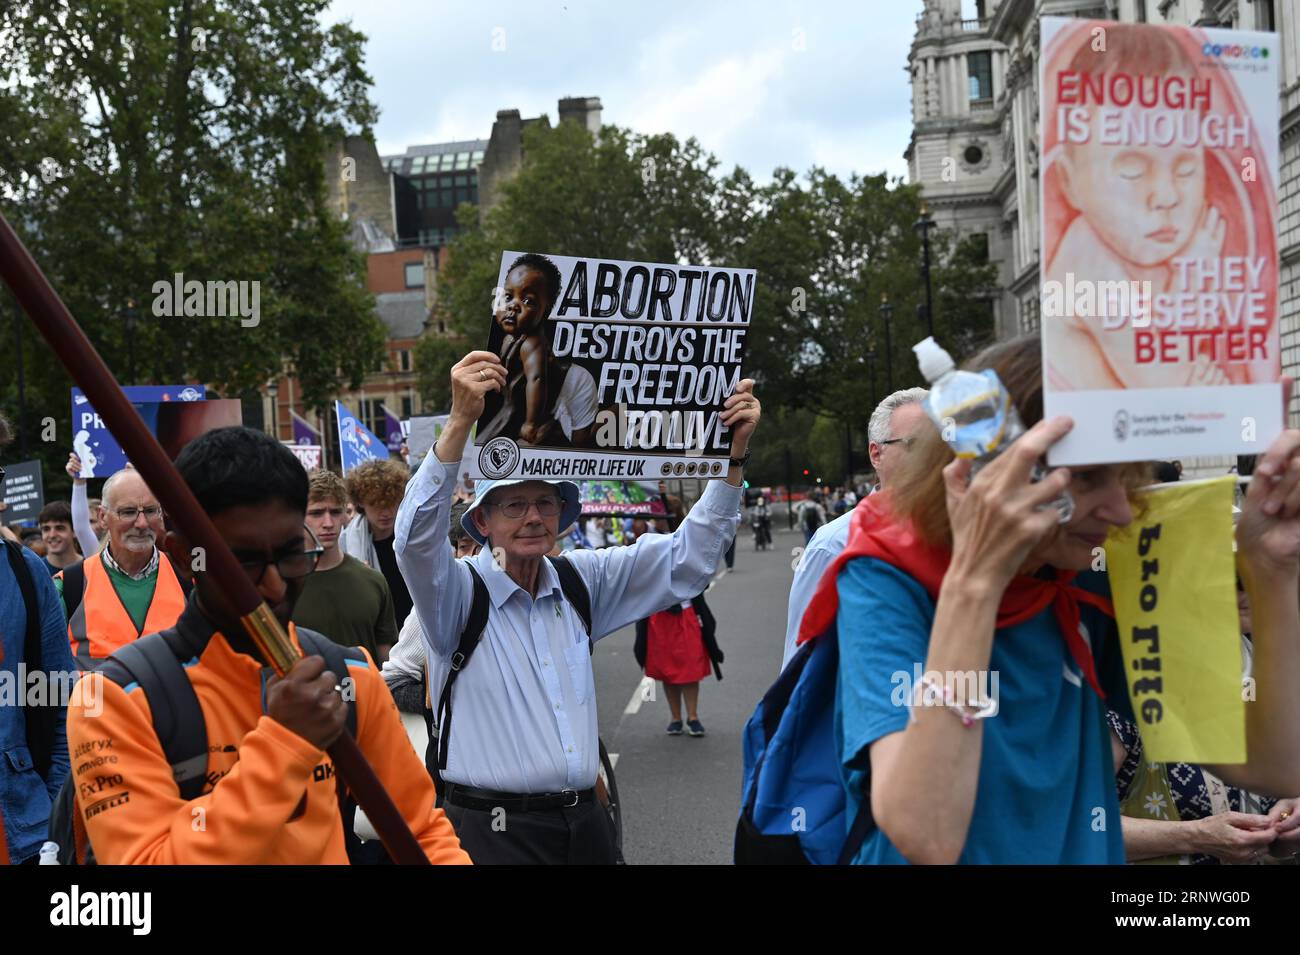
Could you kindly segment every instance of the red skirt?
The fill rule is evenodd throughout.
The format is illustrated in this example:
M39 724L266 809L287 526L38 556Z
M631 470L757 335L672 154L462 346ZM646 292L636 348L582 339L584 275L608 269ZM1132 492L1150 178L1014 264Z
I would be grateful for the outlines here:
M645 674L649 677L670 684L687 684L702 681L712 673L712 666L705 647L700 623L693 607L682 608L681 614L662 611L651 616L648 621Z

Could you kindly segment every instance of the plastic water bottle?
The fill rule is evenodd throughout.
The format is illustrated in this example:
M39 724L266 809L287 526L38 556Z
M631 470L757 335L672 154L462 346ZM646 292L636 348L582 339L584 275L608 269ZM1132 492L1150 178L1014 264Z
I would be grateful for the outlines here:
M930 392L924 404L926 412L958 457L973 459L972 476L1006 449L1026 430L1006 388L991 368L977 373L957 369L950 355L930 337L913 346L923 375L930 384ZM1073 501L1067 490L1049 505L1060 510L1059 522L1064 523L1073 515ZM1032 472L1032 481L1039 481L1050 472L1039 461Z
M59 848L58 844L50 841L45 841L40 849L38 865L59 865L57 856Z

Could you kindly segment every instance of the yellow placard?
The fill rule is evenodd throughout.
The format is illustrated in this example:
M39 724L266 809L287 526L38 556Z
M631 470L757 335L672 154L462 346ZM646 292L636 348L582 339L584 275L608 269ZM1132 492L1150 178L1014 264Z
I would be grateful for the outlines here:
M1113 531L1106 545L1106 558L1130 697L1149 762L1244 763L1246 755L1241 646L1235 587L1232 509L1235 477L1226 477L1174 485L1149 492L1147 512L1126 529Z

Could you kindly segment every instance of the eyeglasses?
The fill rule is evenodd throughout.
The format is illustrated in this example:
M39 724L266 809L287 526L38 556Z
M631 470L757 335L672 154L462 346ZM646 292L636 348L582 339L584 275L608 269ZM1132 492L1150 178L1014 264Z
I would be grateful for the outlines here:
M512 519L518 519L524 517L530 507L535 506L540 517L553 517L559 514L561 505L560 498L553 496L549 496L533 501L517 499L498 505L487 505L495 508L506 517Z
M879 442L882 446L899 443L903 444L904 449L909 449L915 442L915 437L905 437L907 438L890 439Z
M313 573L324 550L319 545L309 528L304 527L305 536L310 538L318 546L272 560L239 561L241 565L252 581L254 585L260 584L269 565L274 564L282 579L289 580L302 578Z
M138 507L130 507L118 508L114 512L119 519L125 522L133 523L142 512L145 516L147 521L151 521L157 519L162 513L162 507L154 505L142 508Z

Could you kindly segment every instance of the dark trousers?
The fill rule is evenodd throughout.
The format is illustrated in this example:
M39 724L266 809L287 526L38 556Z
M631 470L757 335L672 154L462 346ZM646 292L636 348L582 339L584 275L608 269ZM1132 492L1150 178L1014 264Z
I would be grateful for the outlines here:
M571 808L523 812L492 811L469 809L448 803L443 807L456 831L462 846L476 865L615 865L615 840L613 824L605 810L594 800Z

